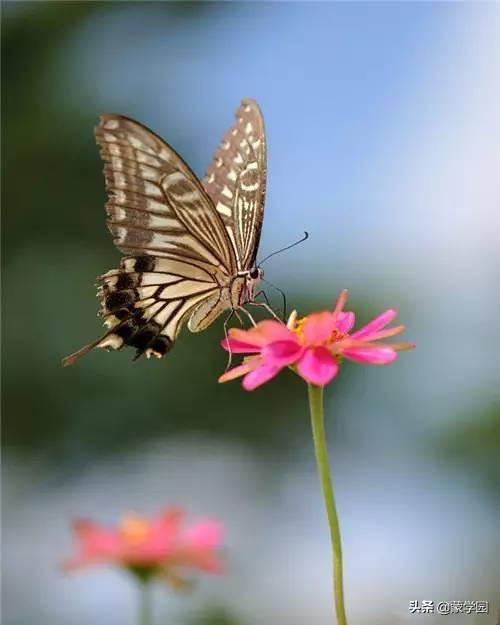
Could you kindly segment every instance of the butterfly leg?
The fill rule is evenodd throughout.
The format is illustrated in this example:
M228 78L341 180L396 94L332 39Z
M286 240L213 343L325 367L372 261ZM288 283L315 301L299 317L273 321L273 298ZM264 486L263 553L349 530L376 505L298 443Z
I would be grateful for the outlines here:
M237 310L238 309L234 309L233 308L232 313L234 313L238 320L241 326L244 326L243 321ZM230 318L229 316L228 321Z
M281 289L267 280L262 279L262 281L269 285L272 288L279 292L282 298L283 304L283 320L286 321L287 317L287 301L285 292ZM266 296L266 300L267 302L267 298Z
M224 333L226 341L228 348L228 359L225 370L226 372L230 368L232 361L232 352L230 348L228 332L227 327L234 313L240 321L240 324L242 320L233 308L230 313L225 320L223 325Z
M239 309L240 311L245 313L249 319L253 326L257 326L257 324L253 317L248 310L245 309L247 308L241 307ZM252 302L246 302L249 303L254 303Z
M266 295L264 291L260 291L262 292L257 293L256 297L261 294L264 294L266 301L266 303L251 301L253 302L248 302L248 304L258 307L263 308L268 312L277 320L281 323L283 322L283 321L273 309L270 305Z

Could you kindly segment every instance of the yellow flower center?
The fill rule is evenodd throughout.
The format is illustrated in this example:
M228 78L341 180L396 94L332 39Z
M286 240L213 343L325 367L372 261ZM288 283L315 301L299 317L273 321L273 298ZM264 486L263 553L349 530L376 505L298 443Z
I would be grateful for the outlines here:
M305 340L304 336L303 327L306 321L307 321L307 317L297 319L293 319L293 323L292 327L288 326L298 337L301 344L305 344ZM320 342L317 346L323 345L327 347L334 343L343 339L347 335L335 328L327 338L326 340Z
M142 543L149 537L151 530L151 526L148 520L135 515L127 515L122 520L119 527L120 533L128 544L134 546Z
M301 318L294 320L294 327L291 328L294 333L298 336L300 343L304 344L304 339L303 328L306 318L304 317L305 318Z

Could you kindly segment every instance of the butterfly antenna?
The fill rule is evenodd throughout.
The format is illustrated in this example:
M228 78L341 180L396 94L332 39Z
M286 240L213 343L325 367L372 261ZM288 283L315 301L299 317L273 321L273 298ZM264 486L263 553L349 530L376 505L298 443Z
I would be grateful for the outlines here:
M272 253L265 257L264 259L257 263L258 266L262 265L265 262L270 258L282 252L292 248L300 244L305 241L309 238L309 235L307 231L305 231L303 237L291 244Z

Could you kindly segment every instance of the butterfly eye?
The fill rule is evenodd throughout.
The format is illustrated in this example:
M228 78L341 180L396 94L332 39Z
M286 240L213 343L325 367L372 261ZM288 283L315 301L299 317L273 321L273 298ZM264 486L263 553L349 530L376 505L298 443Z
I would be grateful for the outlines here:
M259 278L261 274L259 268L255 267L249 271L249 277L254 280L258 279Z

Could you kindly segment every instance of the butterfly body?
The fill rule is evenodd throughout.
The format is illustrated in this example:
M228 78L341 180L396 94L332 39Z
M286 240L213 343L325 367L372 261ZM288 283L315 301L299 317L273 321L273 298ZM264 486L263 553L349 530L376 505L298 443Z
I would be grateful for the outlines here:
M64 359L64 365L71 364L96 346L117 350L126 345L135 347L138 355L161 357L171 349L184 322L192 332L204 331L222 312L238 310L253 299L256 285L262 274L255 262L262 223L265 192L265 137L262 116L256 102L246 99L236 113L237 123L226 135L201 183L180 156L159 137L138 122L120 115L104 114L96 131L96 139L105 162L104 171L108 196L106 207L108 227L119 250L126 254L119 267L100 276L98 295L101 299L101 315L108 330L104 336Z

